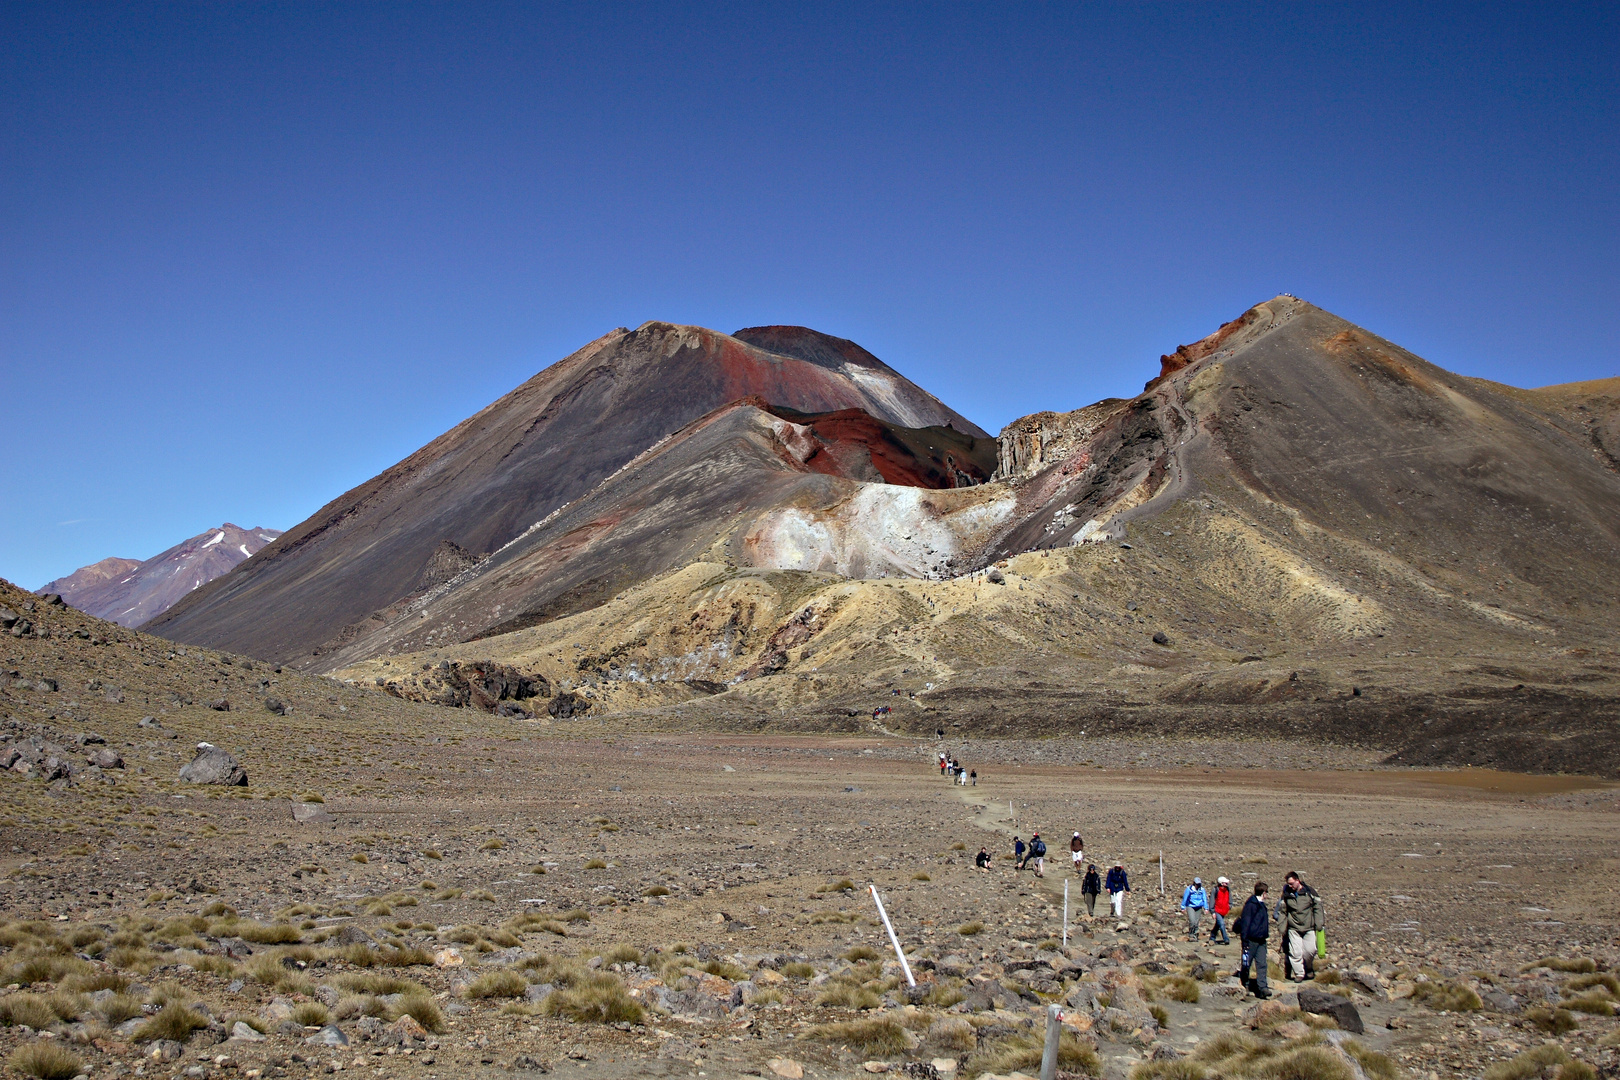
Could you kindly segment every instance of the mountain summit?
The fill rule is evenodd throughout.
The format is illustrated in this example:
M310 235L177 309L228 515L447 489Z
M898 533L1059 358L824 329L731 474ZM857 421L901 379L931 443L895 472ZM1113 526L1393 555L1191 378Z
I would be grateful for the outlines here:
M380 475L337 498L288 532L243 573L202 590L154 621L147 629L176 640L217 642L221 647L277 660L307 659L337 631L429 588L447 542L472 561L494 553L561 508L588 493L641 453L719 407L749 397L809 415L855 409L885 424L910 428L947 427L972 439L989 439L985 432L855 344L795 326L745 330L737 337L698 327L650 321L634 330L617 329L558 362Z

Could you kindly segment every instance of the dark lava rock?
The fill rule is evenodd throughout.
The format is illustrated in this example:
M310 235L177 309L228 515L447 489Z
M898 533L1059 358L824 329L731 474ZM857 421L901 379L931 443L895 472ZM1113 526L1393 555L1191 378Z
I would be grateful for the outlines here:
M1163 631L1153 633L1152 640L1155 644L1163 646L1169 645L1169 638Z
M229 700L225 698L222 697L206 700L204 704L206 708L216 711L230 711L231 707Z
M1332 1016L1342 1030L1356 1034L1363 1034L1365 1029L1358 1011L1350 1000L1305 985L1298 991L1299 1008L1304 1012Z
M230 786L248 786L247 772L230 753L209 743L198 743L196 757L179 771L179 779L186 782Z
M265 698L264 705L266 710L278 715L285 715L287 707L284 702L274 696Z
M548 703L547 712L552 718L565 720L582 715L590 709L590 702L583 698L570 692L560 693Z

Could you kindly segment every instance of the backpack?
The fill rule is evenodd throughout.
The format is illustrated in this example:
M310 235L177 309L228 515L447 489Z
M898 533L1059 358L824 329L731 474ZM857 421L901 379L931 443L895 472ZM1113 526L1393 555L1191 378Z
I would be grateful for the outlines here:
M1031 850L1035 857L1042 858L1046 855L1046 845L1044 841L1038 839L1034 841Z

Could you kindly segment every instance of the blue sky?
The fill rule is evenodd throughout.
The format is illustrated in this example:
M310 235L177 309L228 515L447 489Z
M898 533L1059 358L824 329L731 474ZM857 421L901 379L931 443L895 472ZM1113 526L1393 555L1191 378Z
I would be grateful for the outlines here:
M1613 5L825 5L7 4L0 8L0 370L6 450L0 457L0 575L31 587L109 554L143 558L222 521L285 529L596 335L653 318L716 327L798 322L856 340L991 431L1021 414L1137 392L1165 353L1282 290L1307 298L1452 369L1526 386L1616 375L1620 21Z

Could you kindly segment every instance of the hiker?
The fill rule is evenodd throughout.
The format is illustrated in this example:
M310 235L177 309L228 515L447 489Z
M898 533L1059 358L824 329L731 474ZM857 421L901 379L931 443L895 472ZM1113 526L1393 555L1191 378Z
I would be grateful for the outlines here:
M1268 885L1264 882L1256 882L1253 894L1245 903L1236 926L1242 949L1238 978L1257 998L1266 999L1271 996L1267 982L1267 949L1270 919L1267 903ZM1254 970L1254 981L1250 983L1251 964Z
M1098 897L1102 890L1102 881L1095 864L1090 864L1082 881L1081 892L1086 906L1088 918L1095 918L1095 905Z
M1070 843L1071 859L1074 872L1078 877L1081 872L1080 867L1084 860L1084 845L1080 834L1077 830L1073 835Z
M991 866L991 857L986 848L981 847L980 851L975 858L975 864L977 868L988 873Z
M1217 878L1217 885L1210 909L1213 917L1210 942L1214 943L1218 938L1221 944L1230 945L1230 939L1227 932L1227 916L1230 912L1231 900L1230 882L1228 878L1222 876Z
M1108 872L1105 885L1111 900L1114 918L1122 918L1125 894L1130 891L1127 873L1119 862Z
M1188 941L1197 941L1199 924L1202 914L1208 907L1208 899L1201 877L1195 877L1193 883L1185 888L1180 907L1186 913L1188 921Z
M945 776L948 765L948 756L942 752L938 756L939 767L942 777Z
M1015 851L1015 872L1022 870L1025 861L1026 845L1022 838L1015 836L1014 853Z
M972 786L977 786L977 778L978 780L976 769L970 771L970 780Z
M1284 953L1288 962L1286 977L1289 981L1303 982L1314 976L1314 962L1319 950L1319 934L1325 927L1322 902L1316 891L1304 883L1296 870L1287 875L1282 896L1277 906L1277 918L1284 932Z
M1029 855L1035 861L1035 876L1044 878L1044 861L1047 851L1047 846L1041 838L1039 833L1035 831L1032 835L1030 846Z

